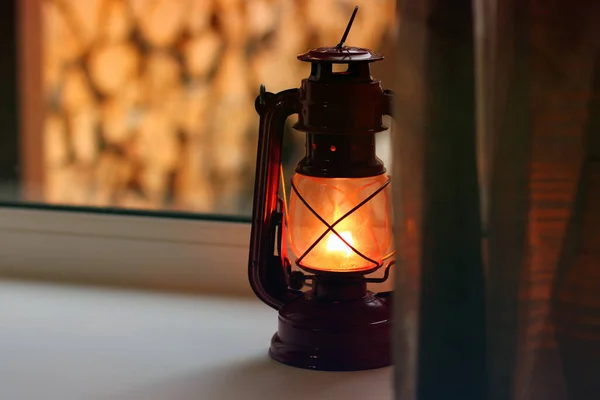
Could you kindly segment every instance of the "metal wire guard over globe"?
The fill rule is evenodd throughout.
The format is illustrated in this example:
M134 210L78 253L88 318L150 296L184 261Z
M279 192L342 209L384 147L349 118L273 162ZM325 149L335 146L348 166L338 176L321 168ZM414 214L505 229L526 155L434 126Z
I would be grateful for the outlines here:
M307 271L355 272L368 273L382 266L384 260L392 253L392 243L389 176L385 174L362 178L318 178L297 174L292 178L292 192L290 198L290 232L292 249L298 257L296 264Z

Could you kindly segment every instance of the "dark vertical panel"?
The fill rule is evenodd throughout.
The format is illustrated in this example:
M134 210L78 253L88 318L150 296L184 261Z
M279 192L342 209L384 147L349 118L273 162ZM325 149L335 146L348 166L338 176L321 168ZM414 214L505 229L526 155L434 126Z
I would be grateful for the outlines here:
M596 48L592 88L588 97L588 115L586 124L584 158L572 212L564 240L553 293L553 318L568 394L570 400L600 399L600 379L598 379L598 370L600 366L600 48Z
M395 124L392 137L394 156L392 167L395 236L397 253L394 300L394 349L395 379L394 386L397 400L416 400L418 349L416 345L419 331L418 320L419 286L422 241L421 237L423 170L423 131L426 120L424 105L425 99L425 77L423 73L426 55L425 46L428 36L425 22L428 10L426 1L398 1L397 11L400 22L397 49L395 56L395 78L392 82L394 86L395 96Z
M16 17L16 0L5 0L0 2L0 54L2 58L0 65L0 199L15 199L17 194L18 168L17 170L19 152L18 147L18 115L17 92L17 51L16 32L17 28Z
M519 330L518 311L520 280L526 254L526 248L529 206L529 166L531 149L530 86L529 58L530 54L528 3L517 0L498 1L497 17L495 21L490 21L497 36L496 61L493 92L485 94L495 98L494 120L495 124L491 127L494 138L494 150L492 164L488 236L489 262L487 286L488 356L489 381L488 400L508 400L513 398L515 387L515 373L518 369L517 352Z
M423 235L420 308L418 375L418 399L484 399L486 386L485 343L485 319L484 282L480 243L481 233L476 161L474 45L473 34L473 14L470 0L460 0L449 2L435 0L430 2L430 13L427 20L431 36L427 44L426 79L428 100L426 104L427 121L424 132L424 174L422 231Z
M18 99L20 107L18 132L20 161L19 166L19 186L20 200L38 202L43 200L44 174L44 153L43 132L45 113L42 76L43 63L42 44L42 7L45 0L18 0L17 5L17 57Z
M481 252L481 230L476 161L475 71L472 4L470 0L443 1L430 0L426 1L403 1L399 3L401 20L399 41L398 128L403 136L413 136L407 142L414 143L420 155L414 156L413 171L405 171L400 178L401 189L417 190L414 200L420 204L413 210L408 205L410 201L398 207L404 214L402 223L409 227L401 232L411 232L413 223L417 225L419 255L412 254L413 250L401 245L400 256L416 259L408 264L415 266L420 277L418 301L418 346L416 354L415 394L417 399L478 400L485 398L486 385L484 273ZM412 66L410 74L404 72L404 62ZM400 233L400 243L410 243L402 238L411 236ZM397 356L401 356L402 347L398 346ZM411 114L402 107L410 107Z

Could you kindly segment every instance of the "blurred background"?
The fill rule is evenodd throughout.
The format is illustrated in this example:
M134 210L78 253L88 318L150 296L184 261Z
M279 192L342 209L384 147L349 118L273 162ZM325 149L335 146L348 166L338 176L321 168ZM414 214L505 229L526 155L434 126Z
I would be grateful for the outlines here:
M15 47L20 63L17 90L21 110L16 130L2 134L5 154L11 146L18 156L7 155L0 164L4 171L0 197L2 201L166 211L179 211L247 217L251 214L258 122L253 103L261 83L271 92L297 87L309 72L309 64L299 62L295 56L311 48L335 45L340 39L355 4L361 7L346 44L374 49L391 57L395 22L395 1L389 0L43 0L29 0L15 30ZM304 151L304 135L291 129L290 119L284 145L284 165L288 181ZM393 77L390 59L373 65L373 76L388 87ZM378 139L378 152L390 170L390 132L382 132Z

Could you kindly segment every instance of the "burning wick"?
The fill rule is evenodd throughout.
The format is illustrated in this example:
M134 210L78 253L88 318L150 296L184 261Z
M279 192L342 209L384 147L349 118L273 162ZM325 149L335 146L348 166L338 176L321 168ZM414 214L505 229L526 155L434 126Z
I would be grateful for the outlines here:
M337 235L333 234L329 237L326 248L330 252L346 252L346 257L350 257L352 253L352 249L343 241ZM345 232L340 232L340 236L349 244L354 247L354 245L351 232L347 231Z

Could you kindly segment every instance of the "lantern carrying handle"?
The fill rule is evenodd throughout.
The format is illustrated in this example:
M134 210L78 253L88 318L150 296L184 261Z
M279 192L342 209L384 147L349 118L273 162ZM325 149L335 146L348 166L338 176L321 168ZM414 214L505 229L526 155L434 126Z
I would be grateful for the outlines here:
M285 225L285 209L279 196L279 183L283 136L286 119L299 111L299 89L290 89L274 94L266 91L262 84L255 102L255 107L260 117L256 171L254 194L252 227L250 241L249 278L252 289L262 301L277 310L300 294L289 289L290 284L291 264L287 256Z
M359 8L360 7L356 6L355 7L343 35L340 41L336 46L336 48L341 49L344 45L345 42L347 38L353 23Z
M259 90L259 94L258 101L260 105L264 105L265 103L265 97L266 89L264 84L261 84Z

